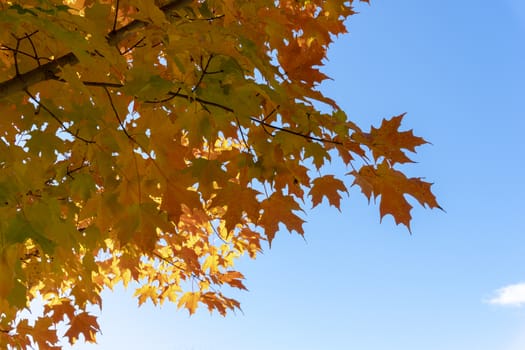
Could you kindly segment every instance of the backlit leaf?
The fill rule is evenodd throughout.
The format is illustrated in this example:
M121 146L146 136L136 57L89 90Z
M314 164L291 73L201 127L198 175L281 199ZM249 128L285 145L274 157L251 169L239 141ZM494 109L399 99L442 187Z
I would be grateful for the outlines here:
M338 191L347 193L346 187L342 181L336 178L332 175L325 175L325 176L317 178L313 181L312 188L309 193L312 198L312 202L314 207L320 204L323 197L326 197L331 205L339 209L340 209L340 202L341 196Z

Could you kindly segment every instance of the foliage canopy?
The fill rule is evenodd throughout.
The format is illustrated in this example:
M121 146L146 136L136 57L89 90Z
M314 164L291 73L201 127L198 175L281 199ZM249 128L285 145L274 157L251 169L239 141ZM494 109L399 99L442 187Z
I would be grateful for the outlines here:
M0 0L0 255L0 347L58 349L61 337L73 344L82 335L86 341L94 341L99 328L95 317L86 310L89 305L101 305L100 291L120 283L138 282L137 296L140 304L149 299L155 304L171 301L193 313L199 303L222 314L240 305L220 291L223 285L244 289L242 274L234 269L235 260L245 254L256 258L263 241L271 242L279 228L303 234L303 220L297 213L308 203L318 206L324 199L339 209L341 194L348 191L344 181L326 173L326 164L336 158L352 169L348 174L368 199L379 198L380 217L390 214L398 224L410 225L410 205L404 196L412 195L422 206L439 207L426 181L407 177L394 166L411 161L405 153L426 142L409 131L400 131L402 116L393 117L367 133L351 122L337 104L316 88L326 77L320 70L333 37L346 32L344 21L353 14L352 1L322 0ZM44 299L44 312L31 322L19 315L35 297ZM56 324L64 324L65 334L57 334ZM321 103L329 106L329 114L316 108Z

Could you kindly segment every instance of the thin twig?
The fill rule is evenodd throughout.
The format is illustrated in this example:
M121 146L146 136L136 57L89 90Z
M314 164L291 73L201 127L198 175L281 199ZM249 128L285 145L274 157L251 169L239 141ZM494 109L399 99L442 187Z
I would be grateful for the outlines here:
M268 123L263 120L258 119L254 117L250 117L249 119L261 125L272 129L277 130L304 138L312 141L316 141L324 143L329 143L339 145L343 145L343 142L331 139L320 138L292 130L287 128L281 127ZM201 103L201 104L215 107L231 113L235 113L235 111L231 108L212 101L205 100L200 98L173 92L168 93L173 97L187 98L191 102L195 101ZM147 102L153 103L151 100Z
M267 118L270 118L277 110L278 108L279 110L280 105L278 105L262 120L265 121L269 119Z
M17 42L16 43L16 47L14 51L14 61L16 76L19 76L20 74L18 60L18 56L20 44L21 40L18 38L13 34L12 34L15 38Z
M111 106L116 118L117 119L122 130L129 140L136 144L143 153L145 153L145 149L128 133L123 122L122 121L112 99L111 95L107 87L103 87L106 93ZM137 190L139 205L142 201L140 175L139 173L135 150L131 149L132 155L134 160L134 164L137 178Z
M40 67L41 66L37 51L32 39L31 36L35 34L37 31L32 32L34 33L26 34L25 37L29 42L33 50L34 56L34 58L37 62L38 67Z
M59 123L59 124L63 129L63 130L75 138L80 140L86 143L87 144L92 144L96 142L92 140L88 140L80 136L76 133L73 133L54 113L43 104L34 96L30 93L28 89L24 89L25 93L36 103L38 104L38 106L45 110L53 119Z
M328 143L340 145L344 145L343 144L342 142L331 139L320 138L306 134L301 133L293 130L277 126L270 124L256 118L252 117L249 119L260 124L267 127L284 132L305 138L312 141L316 141L324 143Z
M211 22L215 20L221 19L222 18L226 16L223 14L219 15L213 16L212 17L198 18L190 18L187 16L186 15L185 19L191 22L196 21L206 21Z
M106 86L102 87L105 91L113 111L115 116L118 121L121 128L124 133L129 139L135 143L140 147L140 146L134 138L128 133L126 128L122 121L114 104L110 93Z
M116 1L115 13L114 20L112 30L113 31L117 30L116 29L117 24L117 20L119 8L119 2L121 1L117 0Z
M41 66L40 60L45 60L49 62L53 61L52 59L45 57L36 57L33 55L21 50L18 50L18 55L19 54L33 59L36 60L39 67ZM0 51L8 51L15 52L17 51L16 49L4 44L3 43L0 47Z
M159 100L147 100L143 102L147 103L152 104L157 104L167 102L179 96L179 91L180 93L181 89L180 87L177 91L178 92L170 92L168 93L169 97Z
M199 87L204 77L207 73L207 70L214 56L211 54L208 59L205 66L203 68L202 61L202 56L201 59L200 67L202 71L198 81L197 82L192 90L192 92L195 92Z
M122 56L128 53L134 49L139 47L143 47L145 45L139 46L141 43L141 42L145 40L145 37L143 37L134 44L119 54L123 55Z
M121 83L104 82L86 81L82 81L82 85L83 84L87 86L105 87L110 88L119 88L123 87L123 84ZM66 81L62 79L58 79L58 81L64 82Z
M250 151L252 151L251 147L248 144L246 138L242 129L242 127L239 120L237 116L235 116L236 123L239 130L240 135L243 142L246 148Z

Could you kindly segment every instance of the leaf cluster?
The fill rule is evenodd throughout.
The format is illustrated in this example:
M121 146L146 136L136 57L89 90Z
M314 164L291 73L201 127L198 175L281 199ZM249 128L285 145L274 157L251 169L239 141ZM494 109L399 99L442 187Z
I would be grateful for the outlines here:
M270 242L282 228L302 234L304 221L299 214L310 201L316 207L326 198L329 204L339 209L342 193L348 192L345 182L326 172L326 165L335 157L352 169L348 174L368 198L380 198L380 212L409 227L410 215L407 193L428 207L439 207L427 183L418 178L408 178L394 166L411 161L405 153L426 142L409 131L399 131L402 116L397 116L366 132L350 121L334 102L316 88L326 77L321 71L328 47L335 37L346 32L345 20L354 13L351 1L297 0L138 0L0 0L0 243L0 348L59 349L61 336L72 344L80 338L93 343L100 327L88 307L102 305L100 292L119 283L134 285L139 304L173 302L193 314L199 304L223 314L240 306L224 292L230 288L245 289L242 273L235 270L235 261L245 254L255 259L265 241ZM32 322L19 316L34 298L42 298L46 307ZM56 325L65 324L65 334L57 334ZM321 112L319 104L329 105L330 112Z

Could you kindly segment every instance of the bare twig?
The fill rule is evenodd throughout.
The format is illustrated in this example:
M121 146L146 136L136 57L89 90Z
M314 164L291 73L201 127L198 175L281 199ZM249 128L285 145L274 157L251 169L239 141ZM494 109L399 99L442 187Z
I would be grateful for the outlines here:
M87 86L105 87L112 88L118 88L123 87L123 84L119 83L105 82L85 81L82 82L82 83ZM59 80L62 81L64 80Z
M325 143L329 143L338 145L342 145L344 144L340 141L312 136L308 134L301 133L287 128L281 127L265 122L267 117L262 120L254 117L248 118L264 127L267 127L272 129L277 130L297 136L302 137L309 140L314 141ZM198 102L205 106L209 106L218 108L231 113L235 113L235 111L231 108L215 102L202 99L198 97L194 97L184 94L177 92L169 92L170 97L168 100L177 97L184 98L192 102ZM166 100L160 100L158 101L145 101L148 103L159 103ZM272 111L270 114L274 112Z
M117 22L119 7L119 2L121 1L117 0L116 0L115 13L113 25L112 31L114 31L116 30Z
M122 120L119 115L118 111L117 111L113 101L110 93L107 87L103 87L105 91L115 116L118 121L119 125L126 136L140 147L140 146L132 136L128 133Z
M128 139L133 143L139 147L142 152L146 150L129 134L116 108L112 99L111 94L107 88L108 87L104 87L107 96L115 116L119 123L120 127ZM139 203L141 203L142 200L141 182L137 180L137 191ZM135 169L137 178L140 179L136 157L134 150L131 150L133 156Z
M145 37L142 37L142 38L128 48L121 52L120 53L122 56L128 53L134 49L136 48L146 46L144 45L140 45L145 39Z
M25 35L25 40L26 38L29 42L32 48L34 54L34 58L37 62L37 64L39 67L41 66L39 57L35 46L31 37L39 31L35 31L33 32Z
M214 56L211 54L208 59L205 65L203 67L202 58L201 56L201 60L200 64L201 74L197 82L194 87L193 86L192 92L195 92L199 87L203 80L205 75L207 74L207 70Z
M20 74L18 62L18 56L20 44L21 40L12 34L15 38L16 40L16 47L13 53L16 76L19 76Z
M54 120L58 122L65 132L66 132L75 138L80 140L86 143L86 144L95 143L95 141L90 140L86 139L71 131L60 119L56 114L49 109L43 104L33 95L30 93L28 89L24 89L25 93L41 108L45 110Z

